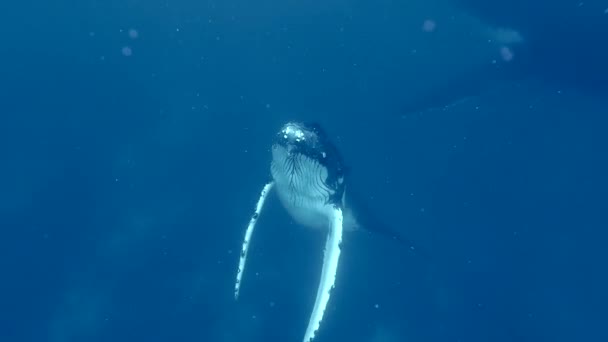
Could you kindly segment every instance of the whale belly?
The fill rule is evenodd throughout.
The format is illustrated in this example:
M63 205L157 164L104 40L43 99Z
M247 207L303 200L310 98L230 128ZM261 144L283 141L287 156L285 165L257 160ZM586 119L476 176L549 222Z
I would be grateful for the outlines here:
M288 189L285 189L280 186L277 186L276 190L281 203L295 222L305 227L317 229L327 228L329 223L329 218L333 210L332 205L318 205L310 203L310 205L293 202Z

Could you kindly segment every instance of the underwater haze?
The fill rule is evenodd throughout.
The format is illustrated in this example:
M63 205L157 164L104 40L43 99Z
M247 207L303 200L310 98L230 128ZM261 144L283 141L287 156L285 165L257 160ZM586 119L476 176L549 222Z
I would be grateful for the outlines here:
M365 210L414 242L427 258L379 234L345 233L335 288L315 341L412 342L608 341L608 133L608 1L355 0L198 0L125 0L37 1L4 2L0 30L0 342L144 341L155 342L301 341L314 303L326 234L298 226L271 195L253 236L239 301L235 301L233 291L243 235L261 190L270 177L271 143L280 126L292 120L320 123L339 150L349 170L348 183L367 205Z

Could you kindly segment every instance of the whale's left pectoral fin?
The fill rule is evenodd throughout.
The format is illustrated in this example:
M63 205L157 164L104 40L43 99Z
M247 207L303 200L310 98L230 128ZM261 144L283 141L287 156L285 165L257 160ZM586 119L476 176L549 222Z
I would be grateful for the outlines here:
M333 211L333 215L330 219L330 225L324 253L324 257L321 276L316 298L304 339L304 342L308 342L314 339L316 333L319 328L321 322L329 300L331 291L335 285L335 281L338 265L340 255L343 229L343 213L341 208L335 207Z
M263 208L264 204L268 194L272 189L274 185L274 182L270 182L265 185L262 191L260 197L257 202L255 210L249 222L245 235L243 242L240 256L239 265L237 272L234 296L235 294L235 299L238 299L241 281L243 273L245 268L247 255L251 238L256 224L259 217Z

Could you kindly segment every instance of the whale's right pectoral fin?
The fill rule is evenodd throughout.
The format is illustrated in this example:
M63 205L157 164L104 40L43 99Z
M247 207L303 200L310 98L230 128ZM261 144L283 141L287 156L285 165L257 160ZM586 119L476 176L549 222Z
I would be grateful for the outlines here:
M343 213L341 208L335 207L333 211L333 215L330 219L330 225L324 253L323 263L320 281L313 309L305 335L304 342L309 342L314 338L322 320L330 297L330 293L334 286L339 261L343 230Z
M246 231L242 246L237 273L235 287L235 299L238 299L241 281L243 273L244 272L249 245L255 226L260 215L266 199L268 194L272 189L274 185L274 182L270 182L265 185L262 191L254 212L251 218Z

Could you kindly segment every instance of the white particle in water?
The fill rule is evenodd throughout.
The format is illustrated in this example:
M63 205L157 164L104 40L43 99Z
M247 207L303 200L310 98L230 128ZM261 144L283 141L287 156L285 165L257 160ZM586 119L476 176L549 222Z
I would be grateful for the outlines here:
M499 49L499 52L503 61L508 62L514 59L514 54L512 50L509 47L505 46L504 46Z
M435 31L436 27L436 23L434 20L428 19L423 22L422 29L425 32L431 32Z
M129 29L128 34L131 39L137 39L139 35L138 31L134 29Z
M132 56L132 51L131 47L127 46L126 46L124 47L123 47L121 51L123 55L127 57Z

